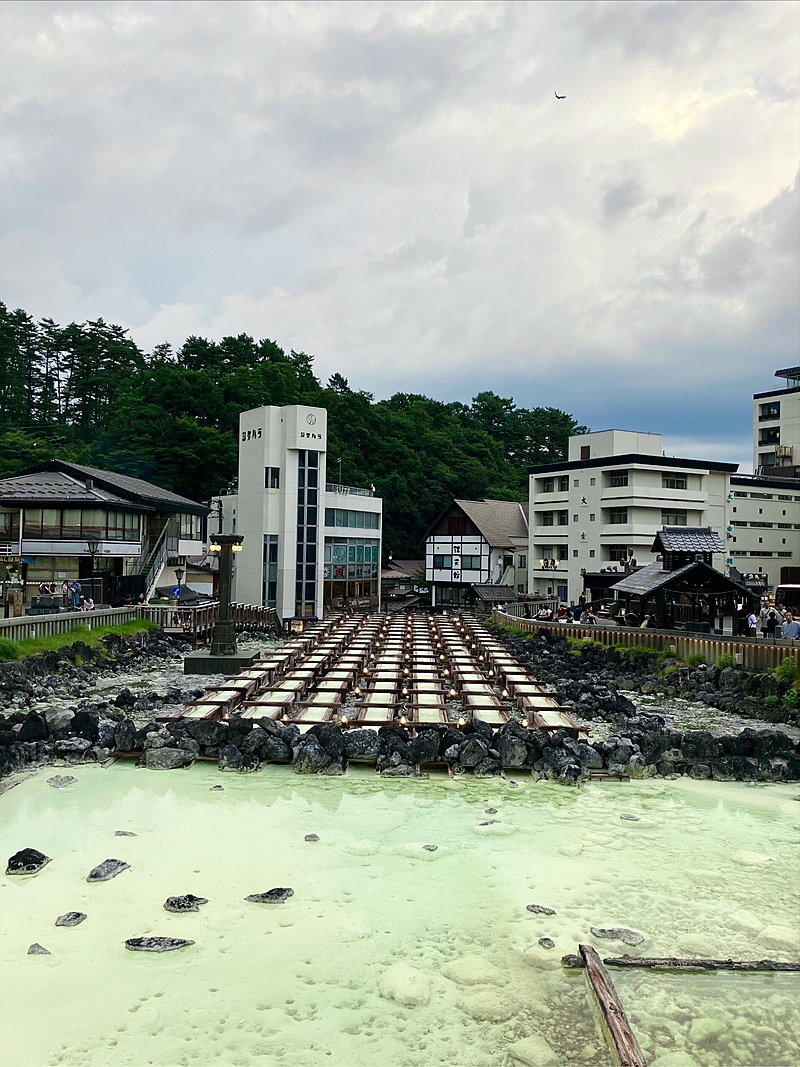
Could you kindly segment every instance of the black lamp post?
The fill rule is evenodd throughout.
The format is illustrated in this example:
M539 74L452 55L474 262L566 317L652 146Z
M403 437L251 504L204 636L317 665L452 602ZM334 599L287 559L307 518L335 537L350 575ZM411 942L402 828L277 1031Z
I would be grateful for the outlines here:
M243 536L234 534L219 534L212 535L209 547L210 551L219 553L219 614L211 635L211 655L234 655L237 650L236 646L235 627L231 612L232 592L232 571L233 553L242 551Z
M181 595L181 587L183 579L185 575L185 569L182 567L177 567L175 571L176 578L178 586L178 600L180 603Z

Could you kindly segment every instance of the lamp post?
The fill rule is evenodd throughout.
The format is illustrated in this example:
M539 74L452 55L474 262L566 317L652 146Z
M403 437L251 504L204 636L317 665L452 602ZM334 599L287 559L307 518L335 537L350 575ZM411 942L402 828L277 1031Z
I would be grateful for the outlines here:
M225 534L213 534L209 546L210 552L219 553L219 614L211 635L211 655L236 655L236 646L235 627L231 612L232 590L232 571L233 553L242 551L243 535Z
M95 558L99 551L100 545L100 540L96 537L87 538L87 546L90 557L90 596L94 601L94 584L95 562Z
M181 567L177 567L175 571L176 579L178 587L178 600L180 603L181 597L181 587L183 579L185 575L185 568Z

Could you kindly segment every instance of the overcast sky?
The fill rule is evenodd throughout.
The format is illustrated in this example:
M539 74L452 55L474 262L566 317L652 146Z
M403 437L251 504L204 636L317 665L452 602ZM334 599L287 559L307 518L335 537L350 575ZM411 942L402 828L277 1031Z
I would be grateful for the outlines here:
M798 102L800 7L794 2L568 3L441 2L161 3L3 3L0 7L0 300L61 322L101 317L128 326L139 345L247 332L314 355L323 381L335 370L382 398L400 390L465 401L484 388L515 397L517 404L561 406L595 430L611 426L664 433L671 453L751 462L752 393L779 386L773 371L798 362Z

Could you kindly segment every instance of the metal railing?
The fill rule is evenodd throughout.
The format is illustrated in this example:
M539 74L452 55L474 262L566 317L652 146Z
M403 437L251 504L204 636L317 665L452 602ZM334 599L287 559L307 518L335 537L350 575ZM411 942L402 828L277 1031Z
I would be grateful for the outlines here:
M170 518L165 524L156 543L142 567L141 573L145 574L145 599L153 595L159 578L168 558L176 555L178 546L178 520Z
M735 638L730 636L698 635L676 631L591 625L580 625L520 618L494 610L492 620L502 627L519 629L532 633L544 628L572 638L590 639L606 646L618 645L644 647L656 653L670 648L677 657L685 661L690 656L700 654L707 665L712 666L725 654L733 656L735 664L751 670L766 671L778 666L786 657L794 658L800 667L800 643L778 640L773 641L755 638Z
M326 483L325 488L326 492L330 492L345 495L349 494L370 497L374 496L374 491L369 488L356 487L334 483Z

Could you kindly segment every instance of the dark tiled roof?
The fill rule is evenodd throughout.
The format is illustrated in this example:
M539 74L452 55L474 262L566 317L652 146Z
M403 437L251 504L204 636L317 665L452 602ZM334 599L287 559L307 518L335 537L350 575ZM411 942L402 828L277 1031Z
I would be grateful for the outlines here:
M662 562L657 562L644 566L610 587L617 592L638 596L648 596L662 587L670 587L674 584L681 584L680 580L693 572L697 572L700 580L696 583L698 588L708 590L712 593L733 590L749 596L749 592L745 587L704 562L699 561L690 563L671 571L664 571Z
M526 538L528 534L528 504L513 501L484 499L480 501L457 499L453 501L460 507L475 525L491 547L498 548L513 548L512 538Z
M473 584L472 588L480 600L489 603L497 603L518 602L518 596L515 590L508 586L501 585L481 584Z
M210 509L204 505L164 489L152 483L133 477L60 460L52 460L41 469L60 470L81 479L90 478L109 491L119 493L135 502L162 507L166 510L190 511L201 514L210 514Z
M709 527L703 528L681 527L664 527L656 533L651 551L657 551L697 553L709 552L714 553L724 552L725 548L718 534Z
M775 377L784 378L796 378L800 377L800 366L793 367L785 368L775 371Z
M76 478L62 471L42 470L0 480L0 502L7 504L31 504L120 505L142 511L149 511L153 509L145 504L135 503L124 497L108 491L96 485L90 489L86 488L85 480Z
M381 571L381 576L388 578L412 578L419 570L425 566L425 560L409 560L391 559L386 562Z

